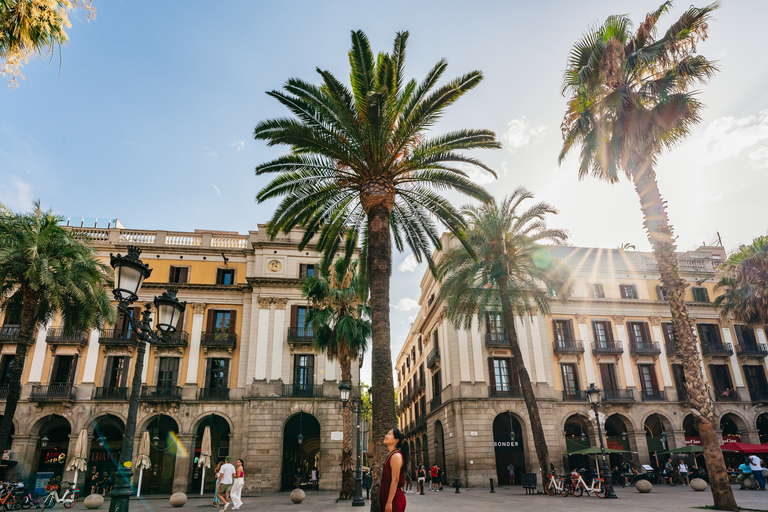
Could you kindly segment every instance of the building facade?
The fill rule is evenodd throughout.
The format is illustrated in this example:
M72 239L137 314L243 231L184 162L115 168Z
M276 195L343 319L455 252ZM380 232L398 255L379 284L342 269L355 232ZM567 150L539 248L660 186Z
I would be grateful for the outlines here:
M609 447L630 451L625 455L612 455L612 466L629 457L637 464L656 464L662 451L700 443L685 391L685 378L672 334L671 318L652 253L593 248L549 247L548 256L570 267L575 292L565 301L552 297L550 314L515 319L524 364L529 372L537 397L551 460L560 470L590 466L587 457L568 454L589 446L599 446L593 412L586 402L585 391L591 382L603 390L600 418ZM417 460L429 465L436 463L444 469L449 480L458 477L464 486L487 485L489 477L504 485L509 480L507 468L511 462L517 473L540 472L519 380L512 370L510 349L498 316L474 320L471 330L456 329L446 316L439 295L439 284L427 270L421 282L420 310L396 362L399 420ZM766 327L754 329L721 318L712 306L716 268L726 258L724 248L706 246L678 255L681 275L690 285L686 297L701 351L705 376L716 404L718 430L724 441L768 442L768 401ZM445 248L455 242L444 236Z
M245 459L246 489L278 490L292 487L297 470L305 477L314 466L320 471L320 488L339 489L342 434L342 418L338 387L341 374L338 362L331 362L313 349L311 330L303 327L307 305L298 288L302 278L313 273L320 255L311 246L299 252L300 231L270 239L263 225L246 235L229 232L180 232L72 228L87 233L102 260L108 262L110 253L126 253L129 245L142 248L141 258L152 270L131 313L138 317L144 304L170 286L178 288L178 297L188 305L170 342L146 347L134 451L136 459L143 431L151 435L150 468L143 473L142 493L201 490L202 471L196 464L205 427L211 428L213 464L227 456ZM120 315L117 324L89 332L66 333L57 318L38 334L28 353L21 399L15 416L11 450L4 457L1 477L31 482L53 475L71 479L65 468L82 428L87 430L90 447L89 469L79 479L82 486L95 473L113 472L120 454L138 345L128 320ZM19 311L2 311L0 371L0 397L5 396L18 338ZM213 491L212 471L208 470L206 489ZM353 386L358 386L358 365L353 365Z

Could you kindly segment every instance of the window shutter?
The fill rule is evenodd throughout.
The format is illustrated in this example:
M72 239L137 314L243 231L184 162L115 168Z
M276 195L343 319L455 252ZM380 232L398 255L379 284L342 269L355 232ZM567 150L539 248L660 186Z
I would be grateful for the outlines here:
M488 358L489 376L491 385L493 386L493 389L498 391L496 388L496 384L495 373L494 369L493 358Z
M105 374L103 378L103 386L109 388L113 387L118 383L112 382L112 377L115 361L115 356L108 356L107 359Z
M633 322L627 322L626 326L628 333L630 341L630 342L635 343L637 342L633 328Z
M298 305L292 305L291 308L291 312L290 327L294 329L298 328Z
M117 322L115 326L117 333L127 333L127 321L125 315L122 311L118 310L118 315Z
M308 380L307 384L314 385L315 381L314 364L314 355L307 355L307 370Z
M738 343L739 345L743 346L744 344L744 337L741 325L734 325L734 329Z
M662 301L666 300L665 297L662 285L657 285L656 288L658 300Z
M605 321L603 322L604 324L607 338L610 344L614 342L614 337L612 327L612 325L610 321Z
M644 322L640 325L642 325L642 330L644 338L644 341L650 343L652 339L651 336L649 327L648 323Z
M224 359L223 362L224 363L222 371L222 387L224 388L228 388L229 386L229 378L228 380L229 367L230 359Z
M624 285L620 285L620 295L622 299L627 299L626 288Z
M307 265L305 264L300 264L299 267L300 272L299 276L300 278L304 278L307 277Z
M72 360L69 373L67 380L67 384L73 385L76 379L77 369L78 355L72 356Z
M123 369L121 377L120 387L127 387L127 382L130 369L131 357L127 356L123 356Z
M223 269L217 269L216 276L216 283L217 285L221 285L223 282Z
M300 381L300 370L299 372L300 364L300 358L303 356L296 354L298 355L294 355L294 374L293 381L294 385L298 385L301 384Z
M731 365L723 365L723 376L726 381L727 385L727 388L735 391L731 377L729 366Z
M557 326L558 328L557 320L552 319L553 337L553 339L556 341L560 341L558 338L558 331Z
M206 328L206 332L211 333L215 332L214 318L215 310L211 309L209 309L207 313Z
M235 333L236 331L236 327L237 311L235 310L230 310L230 314L229 331L231 333Z
M641 385L641 390L646 393L648 392L646 382L644 378L644 374L642 369L643 365L639 364L636 365L638 375Z
M53 365L51 372L51 374L50 383L55 384L61 384L60 382L56 382L55 379L57 379L58 369L60 365L61 357L62 356L54 356Z
M575 341L576 339L575 334L574 325L572 320L567 320L570 335L570 339L571 341Z
M172 266L171 265L169 272L169 276L168 281L169 283L173 283L175 282L174 278L175 276L174 275L176 267Z
M189 269L188 267L187 267L180 268L179 284L184 284L188 283L189 273Z
M655 365L648 365L651 380L654 391L654 392L659 391L659 387L657 381L655 369Z
M520 384L519 374L519 370L517 366L513 362L512 358L506 358L507 363L509 371L510 378L509 386L519 386Z
M491 332L491 329L490 316L487 312L485 315L486 331L487 332Z

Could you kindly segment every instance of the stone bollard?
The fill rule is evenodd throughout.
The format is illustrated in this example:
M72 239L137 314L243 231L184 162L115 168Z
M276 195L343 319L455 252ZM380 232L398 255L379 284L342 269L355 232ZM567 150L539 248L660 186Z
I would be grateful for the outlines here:
M104 499L101 494L91 494L85 498L84 503L85 508L90 509L96 509L103 505Z
M303 502L306 496L304 491L300 488L296 488L291 492L290 497L291 501L295 504L299 504Z
M745 477L742 482L744 486L748 489L754 489L756 488L755 481L750 477Z
M652 491L653 486L650 481L643 479L642 480L638 480L635 484L636 489L641 493L648 493Z
M453 484L455 489L455 493L460 493L460 480L457 476L455 479L454 477Z
M490 478L490 493L495 493L494 486L494 479L492 478Z
M702 491L706 490L707 486L707 485L706 481L700 478L695 478L690 481L690 486L693 490L698 491Z
M187 495L181 492L177 492L172 495L169 500L171 505L174 507L180 507L184 506L187 501Z

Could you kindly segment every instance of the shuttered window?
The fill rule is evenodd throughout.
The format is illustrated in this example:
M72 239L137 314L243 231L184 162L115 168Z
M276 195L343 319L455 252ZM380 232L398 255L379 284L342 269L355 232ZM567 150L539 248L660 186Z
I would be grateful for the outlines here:
M708 290L704 287L692 287L693 301L696 302L709 302Z
M626 299L638 299L637 287L633 283L628 285L620 285L621 298Z
M182 284L187 284L189 276L189 267L185 267L171 266L170 269L169 279L169 283Z
M589 296L592 298L605 298L605 295L603 285L599 283L588 284L589 288Z

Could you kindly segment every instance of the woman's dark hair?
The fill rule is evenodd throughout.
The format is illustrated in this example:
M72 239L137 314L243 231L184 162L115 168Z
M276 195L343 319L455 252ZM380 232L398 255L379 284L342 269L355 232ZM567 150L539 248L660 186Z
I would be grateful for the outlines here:
M243 459L237 459L237 461L244 465L244 463Z
M395 448L401 451L403 459L403 467L405 472L409 471L408 470L410 459L409 446L406 441L405 443L404 434L401 430L397 428L393 428L392 431L394 437L398 441Z

